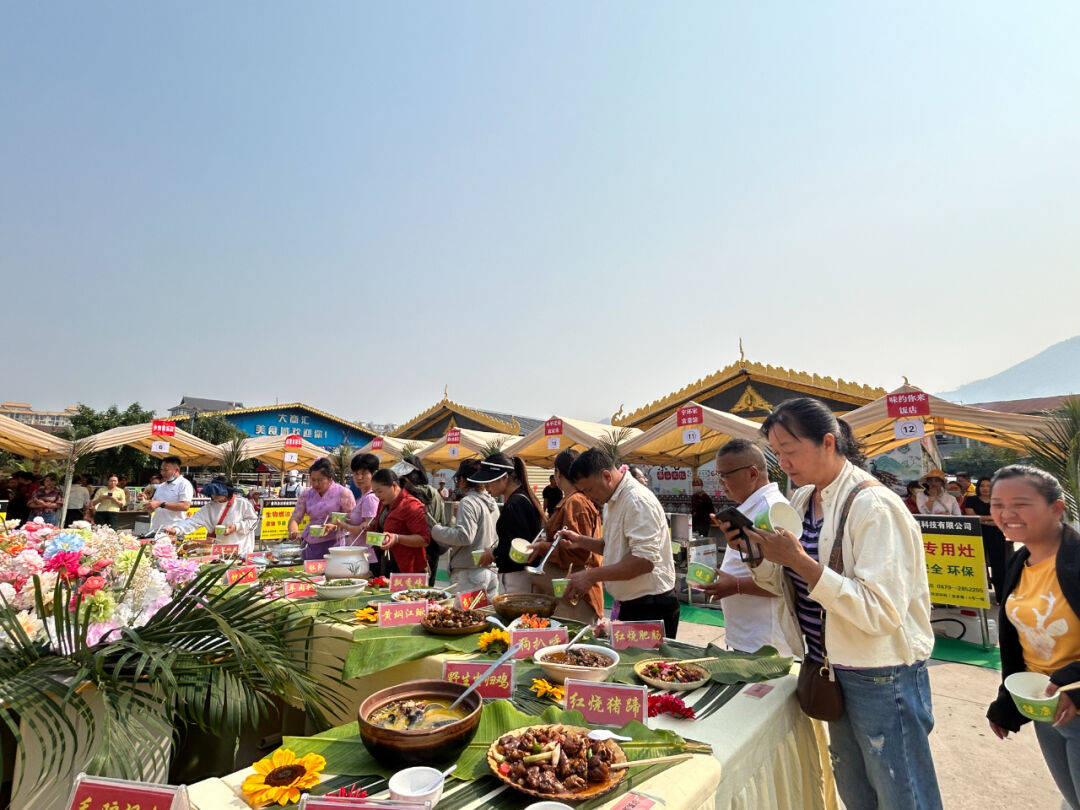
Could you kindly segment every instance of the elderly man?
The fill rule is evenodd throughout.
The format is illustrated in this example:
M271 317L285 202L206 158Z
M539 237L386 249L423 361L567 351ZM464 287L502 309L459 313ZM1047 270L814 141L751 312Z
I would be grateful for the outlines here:
M163 481L156 486L152 498L147 504L147 508L152 511L151 530L155 532L184 520L194 495L194 489L191 483L180 474L181 460L178 456L167 456L161 462L159 470Z
M669 530L663 508L654 494L628 473L617 469L612 459L600 450L590 449L576 459L568 472L571 482L595 504L603 509L603 539L595 539L567 530L560 533L561 541L571 550L586 550L603 555L603 565L575 572L570 576L567 596L571 601L585 594L598 582L602 582L615 600L612 617L625 621L662 620L665 626L665 637L675 638L681 610L674 591L675 575Z

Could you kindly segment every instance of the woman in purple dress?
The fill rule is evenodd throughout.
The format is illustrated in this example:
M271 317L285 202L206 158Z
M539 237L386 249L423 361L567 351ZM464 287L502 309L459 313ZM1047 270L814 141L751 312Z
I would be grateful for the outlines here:
M321 458L312 465L308 472L310 486L301 493L289 522L289 537L293 540L301 538L304 544L303 560L318 560L326 557L329 549L340 542L340 529L329 521L332 512L350 513L355 505L355 500L351 491L333 480L331 467L327 459ZM310 532L313 525L325 528L325 534L319 538L311 537ZM306 514L310 522L302 534L297 527Z

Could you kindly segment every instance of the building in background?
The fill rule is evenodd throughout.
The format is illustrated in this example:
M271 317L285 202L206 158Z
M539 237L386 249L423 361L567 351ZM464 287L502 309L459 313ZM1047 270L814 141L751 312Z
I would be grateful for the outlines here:
M172 417L179 419L205 415L209 413L243 408L243 403L205 398L193 397L184 395L178 405L167 410Z
M204 412L200 411L199 416L220 416L252 437L273 436L295 434L316 445L330 450L346 443L356 448L374 438L375 434L365 427L302 403L289 403L277 405L245 408L235 408Z
M433 406L400 426L389 435L396 438L434 441L440 439L452 428L501 433L514 437L525 435L542 424L544 420L487 410L473 408L451 401L444 391L444 397Z
M70 427L72 416L79 410L73 406L67 407L61 411L36 411L32 409L29 403L4 401L0 406L0 414L16 420L22 423L47 432L58 433Z

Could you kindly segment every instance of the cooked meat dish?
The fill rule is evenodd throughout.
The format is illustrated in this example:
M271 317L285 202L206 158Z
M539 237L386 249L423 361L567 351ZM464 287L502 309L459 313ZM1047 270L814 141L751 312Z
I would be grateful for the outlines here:
M702 668L692 665L686 665L675 662L651 662L642 668L643 674L650 678L676 683L689 683L708 678L708 672Z
M436 608L428 611L422 623L429 626L448 629L469 627L485 623L485 615L479 611L469 610L463 610L456 608L448 607L446 608Z
M410 589L393 594L398 601L416 601L423 600L438 601L446 598L449 595L442 591L431 591Z
M450 710L446 705L447 699L442 697L416 698L390 701L374 710L367 719L370 724L389 729L401 731L425 731L455 722L467 716L468 711L460 707Z
M604 783L612 777L610 766L614 753L611 742L590 741L583 733L567 729L562 726L527 729L523 734L511 733L503 736L497 743L494 754L500 773L515 784L538 792L550 794L581 791L591 783Z
M597 668L605 668L613 664L613 659L596 652L576 648L572 648L568 651L558 651L545 655L542 660L549 663Z

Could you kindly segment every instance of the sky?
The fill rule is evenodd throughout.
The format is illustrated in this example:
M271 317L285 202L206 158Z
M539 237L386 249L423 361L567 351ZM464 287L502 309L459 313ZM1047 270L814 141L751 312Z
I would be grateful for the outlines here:
M0 7L0 288L9 351L0 397L51 409L70 404L170 407L184 394L261 404L302 401L349 419L402 423L448 394L462 404L535 416L607 417L625 403L627 412L737 360L740 337L748 359L890 388L909 381L933 392L988 376L1078 332L1080 217L1080 61L1074 44L1080 9L1075 3L948 3L344 2L8 3Z

